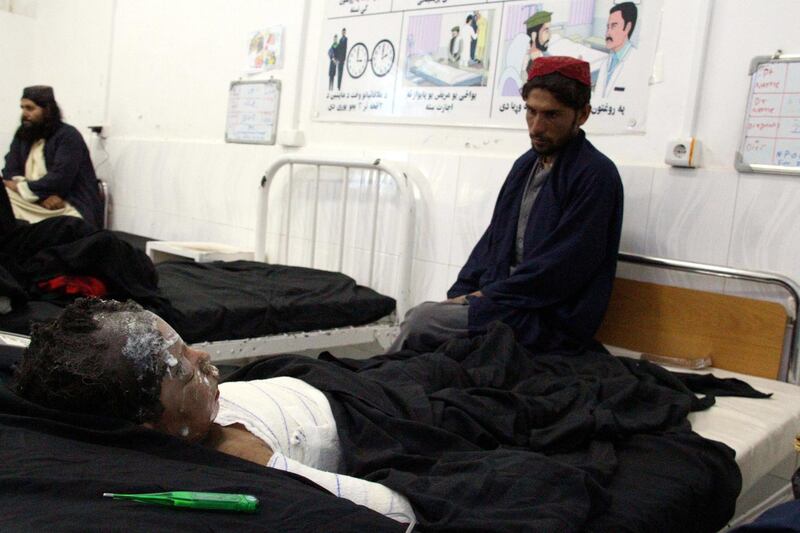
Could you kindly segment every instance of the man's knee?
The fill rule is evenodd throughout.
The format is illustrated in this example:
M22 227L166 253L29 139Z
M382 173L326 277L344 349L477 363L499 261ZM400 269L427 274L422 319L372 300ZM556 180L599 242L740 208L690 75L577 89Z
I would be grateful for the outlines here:
M428 324L435 319L439 305L437 302L432 302L424 302L412 308L406 313L404 321L404 327L408 327L410 329L418 329L426 324Z
M466 307L458 306L454 304L441 302L425 302L410 310L402 326L402 334L407 348L418 351L424 351L436 349L440 344L451 338L468 335Z

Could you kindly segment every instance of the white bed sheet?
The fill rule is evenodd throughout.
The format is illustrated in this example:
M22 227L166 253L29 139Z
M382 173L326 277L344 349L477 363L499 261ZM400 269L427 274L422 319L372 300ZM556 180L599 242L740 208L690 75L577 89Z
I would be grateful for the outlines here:
M668 369L679 372L704 374L709 372L720 378L735 378L745 381L760 392L772 393L772 398L758 399L735 397L717 397L715 405L707 410L693 413L688 417L694 431L706 438L724 443L736 451L736 461L742 475L742 495L776 467L795 454L794 447L795 436L800 432L800 387L789 383L712 368L696 371L664 365ZM607 345L610 352L616 355L638 358L642 354Z
M788 457L794 454L794 440L800 429L800 387L784 382L740 374L718 369L710 369L715 376L722 378L736 378L745 381L759 391L774 394L770 399L756 399L736 397L716 397L716 404L706 411L691 413L688 417L694 430L703 437L725 443L736 451L736 461L742 473L742 494L750 489L755 483Z

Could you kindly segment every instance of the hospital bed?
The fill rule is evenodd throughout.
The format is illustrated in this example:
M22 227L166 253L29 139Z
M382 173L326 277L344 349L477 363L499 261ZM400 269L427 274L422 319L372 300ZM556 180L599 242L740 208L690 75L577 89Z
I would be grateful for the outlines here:
M408 310L416 212L414 176L417 170L380 159L344 159L289 155L276 160L266 171L260 182L254 248L254 262L288 266L269 272L269 279L287 277L287 288L278 287L280 295L291 299L290 304L279 309L271 305L271 289L250 300L256 313L265 313L307 319L281 326L284 330L265 335L256 328L252 334L238 335L217 331L212 325L198 337L186 340L211 353L214 362L256 357L280 353L330 349L343 346L374 343L387 347L394 337L399 320ZM191 324L216 313L207 309L224 307L218 300L230 288L220 285L216 278L243 263L194 264L168 262L157 265L163 292L179 309L196 308L186 321ZM357 312L356 323L333 327L313 327L325 315L344 315ZM198 276L202 277L206 298L186 297L186 288L197 288ZM232 289L237 295L231 305L247 297L247 292L261 289L252 285ZM219 324L234 322L237 329L248 321L244 320L219 320ZM391 276L378 276L379 268L391 267ZM346 291L348 300L335 300L339 290ZM353 287L343 272L349 273L360 284ZM327 298L333 300L321 309L315 304ZM394 303L380 292L390 292L394 297ZM311 283L321 277L319 286Z
M774 395L768 401L719 396L711 409L690 414L689 419L694 430L704 437L725 443L736 451L736 460L742 474L742 489L731 526L748 522L773 505L792 498L790 476L799 465L794 445L795 436L800 434L800 389L798 385L798 331L796 323L800 306L800 289L794 281L777 274L621 253L619 261L646 269L675 271L685 275L697 275L714 280L724 279L770 287L781 295L781 301L767 301L633 280L617 278L610 306L598 337L614 354L639 358L645 353L674 358L671 368L676 371L699 373L710 372L719 377L741 379L761 391ZM707 369L692 369L693 361L707 357L713 365Z
M174 311L166 316L185 340L209 352L215 362L251 358L280 353L330 349L342 346L374 343L387 348L408 305L415 222L414 169L379 160L340 159L290 155L276 160L266 171L259 184L253 261L206 261L224 258L226 254L194 254L201 262L184 259L157 263L160 296L167 299ZM27 333L29 320L49 320L61 309L49 302L32 302L20 316L0 316L0 325L14 323L16 333ZM154 248L176 251L180 243L154 242ZM391 276L378 276L378 272L390 267ZM194 243L197 248L205 251L209 244ZM227 254L228 258L241 259L240 254Z
M689 418L693 429L704 437L724 443L735 451L737 464L742 476L742 487L730 525L747 522L766 508L790 498L789 476L796 466L793 444L800 425L800 389L797 385L798 332L795 326L799 302L797 284L781 275L621 253L620 264L635 264L645 268L675 270L730 280L742 280L778 287L786 292L787 299L780 303L621 278L617 279L609 310L598 337L616 355L631 357L653 354L691 362L698 358L711 358L713 368L695 370L678 365L670 368L680 372L710 372L721 377L735 377L750 383L756 390L774 395L768 399L717 396L716 404L707 410L690 413ZM29 466L49 459L36 447L42 438L45 445L72 451L70 441L61 428L55 431L58 443L35 432L40 423L35 420L26 425L24 416L6 416L0 411L0 440L15 449L10 457L0 457L4 463L14 461L15 470L0 479L0 499L10 499L18 503L47 489L23 479L29 472L38 479L41 470ZM391 530L393 524L353 513L346 503L334 502L324 495L315 496L305 484L270 474L257 483L295 495L293 511L309 518L305 525L321 527L318 512L332 513L326 529L333 531L357 525L372 530ZM128 471L125 465L114 466L114 458L103 454L106 446L124 446L124 460L137 459L139 451L129 449L133 445L115 443L113 436L104 436L99 450L90 448L92 454L100 453L104 464L116 472ZM62 503L61 512L75 520L101 504L96 502L87 508L78 495ZM258 527L268 524L284 524L281 513L258 516ZM191 472L206 473L212 481L220 475L218 469L203 467L192 463ZM25 466L18 470L19 452L13 444L25 441ZM249 488L255 488L253 474L248 470L247 476L235 478ZM0 337L4 344L23 345L24 337ZM691 498L695 488L692 479L686 479L686 497ZM173 514L168 515L171 527L185 519ZM82 463L76 459L64 466L69 472ZM169 484L160 478L152 481L159 487ZM247 530L247 522L235 526ZM76 453L83 453L84 442ZM216 486L227 486L219 479ZM219 517L203 518L214 522ZM517 518L524 525L524 515Z

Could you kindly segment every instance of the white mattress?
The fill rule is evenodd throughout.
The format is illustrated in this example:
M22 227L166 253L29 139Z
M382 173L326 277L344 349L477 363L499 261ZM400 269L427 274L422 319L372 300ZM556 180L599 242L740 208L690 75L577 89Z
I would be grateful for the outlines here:
M736 461L742 473L742 493L746 492L761 478L794 452L794 438L800 431L800 387L786 383L712 368L712 374L721 378L737 378L747 382L759 391L774 394L770 399L755 399L735 397L716 397L716 404L706 411L691 413L688 417L694 430L703 437L725 443L736 451Z
M716 397L716 404L707 410L693 413L688 417L694 431L706 438L724 443L736 451L736 460L742 475L742 494L748 491L756 482L769 473L778 465L794 455L794 438L800 431L800 387L788 383L712 368L696 371L663 365L671 370L704 374L711 373L720 378L737 378L747 382L758 391L773 394L772 398L760 399L733 397ZM639 359L639 353L611 346L606 346L611 353Z

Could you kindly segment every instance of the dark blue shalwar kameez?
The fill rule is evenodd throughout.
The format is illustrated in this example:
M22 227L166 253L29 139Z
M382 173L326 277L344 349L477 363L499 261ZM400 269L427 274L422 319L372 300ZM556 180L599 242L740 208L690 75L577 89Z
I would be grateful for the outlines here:
M470 335L481 334L491 322L499 320L513 327L518 341L535 351L571 351L595 345L593 338L603 319L609 300L615 275L623 213L623 187L615 164L594 147L582 131L562 149L538 194L525 229L523 256L511 275L521 202L527 182L539 155L531 149L515 162L499 194L489 227L476 245L447 295L452 298L481 290L483 297L468 297L468 330ZM445 314L458 313L458 308L448 308Z

